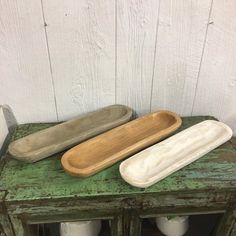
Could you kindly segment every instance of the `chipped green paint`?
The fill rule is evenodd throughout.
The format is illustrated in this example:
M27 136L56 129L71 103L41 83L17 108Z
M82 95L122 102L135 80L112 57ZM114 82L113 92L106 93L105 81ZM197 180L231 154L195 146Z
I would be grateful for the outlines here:
M16 232L23 232L18 236L29 235L24 230L26 223L30 223L51 222L95 218L107 218L114 219L113 224L112 235L131 235L128 233L139 231L140 227L139 222L139 217L145 217L154 216L158 214L179 214L195 212L210 212L225 211L229 205L235 206L236 200L236 151L235 146L231 142L227 142L198 160L166 178L158 183L146 189L141 189L133 187L124 182L120 176L119 171L119 163L93 176L86 178L80 178L71 176L64 172L61 166L60 159L63 153L57 154L36 163L27 164L13 159L7 154L2 163L2 169L0 181L0 204L8 210L9 217L0 212L0 217L7 219L11 219L11 223ZM47 128L54 124L26 124L18 126L12 138L14 140L37 131ZM191 117L183 119L183 124L177 132L202 121L208 119L215 119L211 117ZM223 223L220 230L225 230L224 225ZM9 222L4 224L10 229ZM137 225L137 229L132 226ZM124 219L128 219L126 223Z
M41 123L35 124L29 123L31 124L25 124L17 126L17 127L12 137L12 141L15 140L16 140L25 136L36 132L50 127L59 123Z
M186 191L196 191L211 189L222 191L236 185L236 177L235 173L236 167L236 153L230 142L228 142L197 161L168 177L156 184L146 189L140 189L130 186L121 179L118 169L119 163L93 176L86 178L80 178L71 176L64 172L61 166L60 160L62 153L57 154L44 160L32 164L28 164L12 159L8 155L2 173L1 182L0 186L4 189L8 189L7 201L12 201L31 200L53 198L66 198L76 196L81 198L86 197L111 196L125 196L148 193L156 193ZM13 136L14 140L34 132L51 126L53 124L28 124L18 126ZM192 117L183 119L183 125L178 131L182 130L192 125L211 117Z

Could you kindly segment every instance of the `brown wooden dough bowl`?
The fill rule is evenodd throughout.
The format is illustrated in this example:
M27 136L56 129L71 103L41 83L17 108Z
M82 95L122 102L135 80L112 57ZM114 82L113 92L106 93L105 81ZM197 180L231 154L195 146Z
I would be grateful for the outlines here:
M182 122L181 118L175 113L167 111L160 111L149 114L120 126L80 144L69 150L64 154L61 160L63 168L72 175L84 177L92 175L113 164L118 161L123 159L157 142L166 137L179 128Z
M80 118L74 119L54 126L24 137L13 142L9 146L9 152L14 158L22 161L31 162L35 162L42 159L71 147L72 147L81 142L127 122L131 120L132 116L132 111L129 107L122 105L112 105L87 114Z

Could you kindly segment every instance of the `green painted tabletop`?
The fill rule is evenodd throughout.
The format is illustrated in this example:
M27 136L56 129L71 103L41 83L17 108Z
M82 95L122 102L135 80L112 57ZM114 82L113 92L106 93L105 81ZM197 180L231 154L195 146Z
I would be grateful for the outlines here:
M93 176L85 178L74 177L64 172L60 162L61 157L63 153L57 154L36 163L28 164L13 159L7 154L4 160L4 165L2 169L0 181L0 190L7 190L8 193L5 200L9 202L14 201L21 201L49 199L63 199L76 197L77 198L90 198L105 196L130 196L135 194L156 193L198 191L205 191L213 189L216 191L236 191L236 151L231 142L227 142L198 160L150 187L146 189L141 189L133 187L123 181L119 173L119 163ZM12 139L14 140L39 130L52 126L53 124L25 124L17 127ZM215 119L211 117L202 116L200 117L189 117L183 118L183 123L178 132L190 126L207 119Z

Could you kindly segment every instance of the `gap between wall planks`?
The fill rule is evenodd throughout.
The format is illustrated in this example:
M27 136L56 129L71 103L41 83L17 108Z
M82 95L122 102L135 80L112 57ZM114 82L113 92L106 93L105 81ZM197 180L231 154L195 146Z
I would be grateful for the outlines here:
M153 0L147 1L117 0L117 89L117 102L131 106L136 111L139 116L150 112L150 106L152 83L153 69L154 57L155 53L156 35L157 24L159 9L159 1Z
M115 0L103 0L91 1L83 0L79 1L71 0L66 1L62 0L57 1L53 0L42 0L45 19L47 25L46 30L47 35L56 95L59 120L63 120L81 114L115 103Z
M46 121L53 121L57 119L55 107L53 90L49 64L45 37L43 27L43 21L41 13L41 6L39 1L34 2L29 0L20 0L16 1L0 1L0 75L0 104L9 104L12 108L19 123Z
M64 120L83 113L117 102L132 106L139 116L154 110L163 108L175 111L182 115L212 114L233 127L235 132L235 113L233 107L236 98L235 87L235 30L236 24L233 14L235 10L235 3L231 0L224 3L219 0L198 0L164 0L146 2L142 0L131 0L93 1L89 0L75 1L50 0L34 3L20 0L16 2L1 3L0 50L1 55L0 68L1 77L0 82L0 103L7 103L13 108L19 123L57 120L57 114L55 104L56 98L59 120Z
M157 41L156 56L154 72L152 97L151 106L151 110L164 109L171 110L185 116L191 114L195 91L201 59L203 51L206 32L212 0L194 0L190 1L182 0L166 0L161 2L160 7L159 23Z
M228 1L214 0L207 37L204 55L200 72L196 94L196 97L193 109L193 115L209 114L213 115L230 125L236 136L236 111L235 107L236 101L236 20L235 16L236 8L236 1Z

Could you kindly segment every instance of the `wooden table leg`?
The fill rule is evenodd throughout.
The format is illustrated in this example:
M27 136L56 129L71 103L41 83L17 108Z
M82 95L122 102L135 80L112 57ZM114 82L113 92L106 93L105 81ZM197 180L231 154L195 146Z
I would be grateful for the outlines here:
M135 235L140 236L141 234L141 227L142 221L139 217L138 215L133 215L131 216L130 225L130 235Z
M19 218L16 216L10 215L10 219L12 224L12 226L16 236L31 236L29 228L29 226Z
M122 217L123 219L122 215L117 215L119 216L115 216L111 222L111 236L123 236L123 226L122 228L123 223L122 222L123 220Z
M0 235L10 236L14 236L14 234L11 223L7 215L4 215L0 213L0 233L1 233Z
M236 223L235 221L234 226L232 230L231 235L232 236L236 236Z
M229 210L223 215L218 227L215 233L215 236L236 236L236 211L232 210Z
M139 216L136 211L130 210L132 211L126 211L124 214L124 223L123 221L124 234L122 235L127 236L140 236L141 234L141 224L142 222Z

